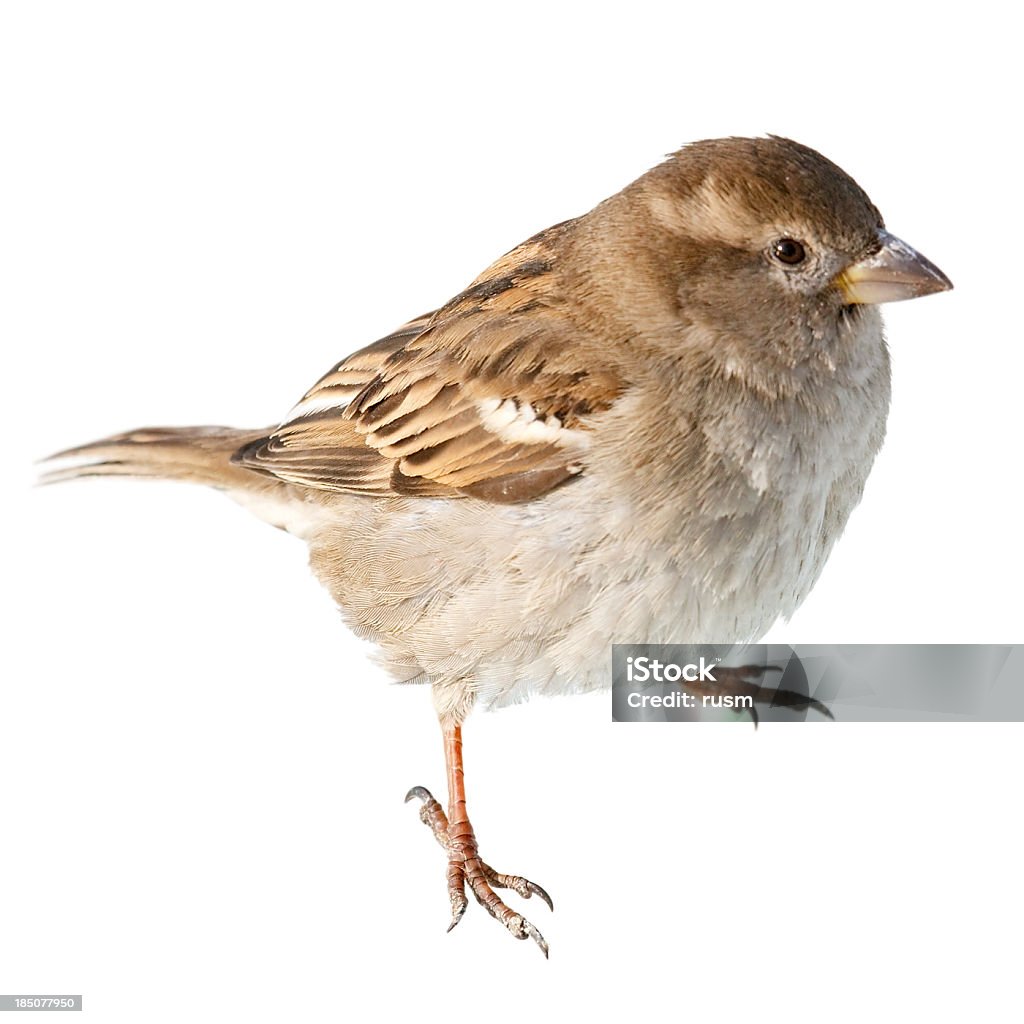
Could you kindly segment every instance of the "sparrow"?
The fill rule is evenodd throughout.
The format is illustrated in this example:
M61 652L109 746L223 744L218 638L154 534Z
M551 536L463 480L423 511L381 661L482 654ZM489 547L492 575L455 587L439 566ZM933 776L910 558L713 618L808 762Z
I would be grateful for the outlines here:
M890 362L877 305L948 290L952 283L938 268L890 232L865 192L840 168L804 144L770 136L705 140L684 147L586 214L542 230L503 256L445 304L341 360L311 388L279 426L247 430L213 426L139 429L59 453L44 482L99 475L170 478L212 486L308 544L311 567L357 635L372 641L391 676L400 683L429 682L442 733L447 769L447 809L420 785L408 792L446 854L452 930L467 909L466 890L515 937L549 948L540 931L499 896L502 889L552 904L543 888L522 876L499 873L482 859L467 809L461 727L474 706L500 707L535 694L582 692L610 686L610 645L622 643L742 643L757 640L778 617L791 615L812 587L861 494L884 435L890 396ZM772 694L741 673L719 685L763 699Z

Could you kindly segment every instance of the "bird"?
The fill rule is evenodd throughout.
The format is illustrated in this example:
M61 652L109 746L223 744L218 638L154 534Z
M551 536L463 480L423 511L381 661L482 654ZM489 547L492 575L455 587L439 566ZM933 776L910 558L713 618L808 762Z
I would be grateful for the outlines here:
M887 229L877 208L850 176L820 153L791 139L772 136L702 140L684 146L590 211L541 231L499 258L452 299L344 358L317 381L279 425L254 430L211 426L137 429L52 455L43 483L93 476L153 477L207 484L307 543L312 571L333 597L349 629L371 642L394 681L429 683L446 753L447 808L420 785L407 793L444 851L452 930L473 897L517 939L533 939L547 957L548 944L535 924L505 903L509 892L554 906L545 889L525 877L499 872L483 859L467 808L461 729L474 707L498 708L538 695L584 692L609 687L612 643L752 642L806 598L858 500L883 440L890 401L890 359L878 305L950 290L947 275ZM772 693L741 672L721 685L763 699Z

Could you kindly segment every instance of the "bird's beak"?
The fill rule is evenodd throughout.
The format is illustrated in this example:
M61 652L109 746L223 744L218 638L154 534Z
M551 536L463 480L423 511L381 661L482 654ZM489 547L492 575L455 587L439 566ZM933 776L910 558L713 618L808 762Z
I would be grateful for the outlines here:
M939 268L903 241L885 231L879 231L881 249L846 268L836 279L836 283L848 304L874 304L908 299L952 289L952 282Z

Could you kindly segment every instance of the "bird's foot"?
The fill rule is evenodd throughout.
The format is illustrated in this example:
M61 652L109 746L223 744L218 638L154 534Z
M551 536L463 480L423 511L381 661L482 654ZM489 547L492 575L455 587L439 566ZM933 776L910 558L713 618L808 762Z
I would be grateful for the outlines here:
M798 710L813 708L830 719L835 718L827 706L809 695L789 690L761 686L761 681L767 671L782 672L781 667L774 665L764 666L751 664L737 667L717 665L714 669L714 682L706 681L686 685L687 689L700 695L740 696L752 698L750 704L740 709L748 713L756 727L759 721L756 709L757 705L783 706Z
M523 916L510 909L496 893L494 889L510 889L527 900L535 894L553 910L552 899L542 887L524 877L497 872L480 858L476 840L469 822L450 823L442 807L427 789L416 786L406 796L406 802L414 798L421 799L420 818L431 830L448 857L447 883L452 915L448 932L460 922L468 904L466 889L467 884L478 902L517 939L533 938L547 958L548 946L539 930Z

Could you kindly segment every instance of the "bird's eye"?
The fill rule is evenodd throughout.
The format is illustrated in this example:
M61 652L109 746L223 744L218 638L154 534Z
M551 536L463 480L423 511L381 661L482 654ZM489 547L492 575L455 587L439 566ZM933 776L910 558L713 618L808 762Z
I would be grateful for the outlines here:
M807 255L803 243L791 238L782 238L775 242L772 248L772 255L777 261L789 266L793 266L802 263Z

